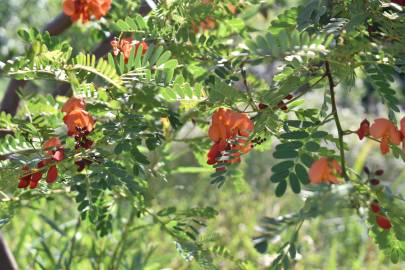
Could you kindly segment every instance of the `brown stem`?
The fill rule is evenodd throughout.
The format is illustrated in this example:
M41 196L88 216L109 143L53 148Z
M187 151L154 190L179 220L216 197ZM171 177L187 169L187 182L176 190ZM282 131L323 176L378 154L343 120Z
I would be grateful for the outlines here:
M342 171L344 179L347 181L349 180L346 171L345 159L344 144L343 135L344 137L344 132L341 125L338 114L337 110L335 94L334 87L335 87L329 63L328 61L325 61L325 69L327 78L328 78L330 94L331 98L332 111L338 132L338 136L339 146L341 161Z

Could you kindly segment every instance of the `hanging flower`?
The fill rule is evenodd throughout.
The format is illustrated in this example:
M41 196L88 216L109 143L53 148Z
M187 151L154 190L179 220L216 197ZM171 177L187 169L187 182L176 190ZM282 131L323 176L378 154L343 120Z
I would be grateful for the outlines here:
M85 102L84 102L83 98L72 96L74 97L69 98L69 99L63 106L61 111L68 114L69 113L72 111L77 110L85 110L86 106Z
M253 123L246 114L234 112L231 110L220 108L212 115L212 122L208 132L208 136L214 143L209 152L208 153L208 164L213 165L218 163L217 159L223 155L226 159L221 163L236 163L240 162L240 153L248 153L252 147L252 143L246 139L240 138L241 137L248 137L253 130ZM229 151L231 150L237 150L237 152L228 155L228 157L221 152L225 151Z
M112 0L64 0L63 5L63 10L66 15L71 17L72 21L77 21L81 19L83 23L88 22L93 15L97 19L99 19L107 14L111 6Z
M73 136L79 134L82 130L86 130L87 132L91 132L94 128L95 122L93 118L90 113L84 110L76 110L72 111L63 118L63 120L66 125L68 129L68 134L69 136Z
M130 57L131 51L134 45L135 45L134 55L135 57L137 53L140 46L142 46L142 55L143 55L147 52L148 48L148 44L144 41L137 41L133 42L132 38L123 38L119 40L115 39L111 41L111 45L113 49L113 55L116 56L121 52L123 54L124 58L124 62L127 63Z
M18 185L18 188L25 188L29 186L31 181L32 175L31 173L30 175L30 170L28 166L27 167L26 165L22 167L22 176L20 177L20 181Z
M375 138L377 139L381 139L380 148L382 154L384 155L388 153L390 149L388 144L392 144L399 145L401 141L401 134L393 123L387 119L381 118L377 119L375 119L373 124L371 125L370 130L370 135Z
M391 229L392 225L390 221L386 216L379 214L377 214L376 217L376 222L379 227L385 230L387 230Z
M370 124L368 120L366 119L364 119L360 124L360 126L356 133L357 133L358 136L361 141L362 139L370 134Z
M342 175L342 170L339 164L336 160L325 158L327 157L323 157L318 160L314 162L310 168L309 173L310 182L313 184L328 183L335 184L339 184L341 183L339 179L337 177Z

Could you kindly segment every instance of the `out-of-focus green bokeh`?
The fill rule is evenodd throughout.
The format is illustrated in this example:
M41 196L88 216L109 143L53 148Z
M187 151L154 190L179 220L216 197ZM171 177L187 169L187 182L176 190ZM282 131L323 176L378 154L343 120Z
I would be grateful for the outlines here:
M156 226L149 226L150 220L135 218L130 226L126 227L129 206L118 204L113 207L120 207L115 222L119 225L112 235L101 238L86 224L82 224L77 232L78 216L73 197L62 194L49 199L27 204L25 209L18 211L10 224L5 227L2 231L21 269L51 269L47 266L57 264L60 257L64 259L60 263L61 269L105 269L124 229L130 230L129 239L122 255L127 267L122 269L176 269L200 269L192 262L186 262L177 253L175 243ZM298 211L303 204L303 200L300 196L290 193L281 199L274 197L274 186L269 182L270 169L274 162L271 153L271 142L261 148L266 151L257 150L247 155L242 164L246 181L233 183L228 181L220 191L209 183L210 170L194 173L184 173L180 167L197 166L196 158L187 146L182 144L176 145L176 153L183 155L170 164L174 172L165 182L158 179L150 183L156 197L153 201L153 208L157 210L169 206L175 206L180 209L192 206L215 206L219 211L219 216L206 227L208 232L218 234L222 244L238 259L248 259L256 264L258 269L266 269L274 258L271 253L263 255L254 250L252 239L258 234L256 230L262 216L276 216ZM339 269L398 270L405 269L405 264L392 265L378 250L368 236L365 222L352 212L339 209L331 209L328 216L305 222L300 236L301 252L295 269ZM23 52L24 46L17 37L17 28L29 26L40 28L61 11L61 0L2 0L0 4L0 61L5 61ZM360 142L354 134L345 138L351 149L347 162L360 172L365 164L374 169L385 169L383 183L391 185L394 191L405 194L405 170L402 162L375 154L379 147L373 142ZM345 129L356 129L361 120L365 118L372 119L384 110L371 102L368 109L373 113L366 114L362 100L367 93L363 82L360 78L355 87L349 90L341 88L337 89L341 118ZM74 26L64 35L78 45L89 30L84 27ZM316 92L308 95L306 99L308 106L321 104L324 93ZM49 92L54 85L40 82L29 89L34 91ZM232 262L225 260L218 262L222 269L237 269ZM8 79L0 73L0 98L7 85ZM97 37L93 37L80 47L89 49L97 42ZM283 8L281 4L268 15L273 17L280 13ZM275 239L269 249L274 252L282 239ZM395 88L400 91L400 82ZM71 237L77 233L76 241Z

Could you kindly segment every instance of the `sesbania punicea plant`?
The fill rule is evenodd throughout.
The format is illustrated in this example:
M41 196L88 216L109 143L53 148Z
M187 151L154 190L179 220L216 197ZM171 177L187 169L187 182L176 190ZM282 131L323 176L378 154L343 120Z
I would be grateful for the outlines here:
M402 1L303 1L301 6L288 8L259 29L251 23L251 18L268 13L274 5L255 0L203 1L172 0L160 2L144 17L134 12L135 1L93 0L65 0L61 2L62 11L80 26L90 22L99 26L95 30L109 37L109 52L101 58L73 47L68 42L31 29L18 31L28 46L26 54L7 62L2 71L19 80L47 79L70 84L68 97L47 98L35 96L25 101L29 109L39 102L46 102L48 110L33 109L12 117L4 113L0 114L0 128L7 133L0 141L0 186L3 196L2 203L15 212L27 201L72 193L82 221L87 220L99 235L104 236L116 229L114 216L124 201L130 206L130 221L148 217L176 242L180 255L189 260L194 260L207 269L216 269L222 257L234 262L236 269L260 269L254 261L237 259L217 244L203 240L205 221L216 217L218 211L227 211L210 205L178 209L174 208L156 209L153 204L153 190L150 186L151 178L164 180L171 174L169 152L177 152L175 143L184 142L197 155L202 152L206 158L199 166L211 169L213 175L205 177L213 192L218 192L242 170L240 165L258 146L272 152L273 160L269 160L270 182L274 184L275 196L282 197L290 187L293 193L307 192L300 213L286 217L265 219L260 235L252 241L259 252L266 253L269 241L284 231L292 232L273 260L272 269L287 268L298 262L299 231L304 223L327 212L329 200L350 201L353 212L361 217L375 242L394 263L405 260L405 199L381 183L382 169L371 172L367 166L363 172L352 169L353 165L346 157L349 151L348 140L379 142L381 155L405 161L405 117L391 82L404 71L405 39L404 34L405 12ZM355 130L345 129L346 124L340 113L339 97L356 92L355 80L366 80L385 108L376 119L356 119L359 127ZM269 74L258 75L253 69L275 63L279 66L270 84L265 83ZM119 250L111 254L110 269L121 269ZM321 93L325 97L317 107L309 101L311 91ZM191 126L201 134L195 136L183 131ZM12 213L3 211L2 215L11 217ZM350 92L341 93L346 87Z

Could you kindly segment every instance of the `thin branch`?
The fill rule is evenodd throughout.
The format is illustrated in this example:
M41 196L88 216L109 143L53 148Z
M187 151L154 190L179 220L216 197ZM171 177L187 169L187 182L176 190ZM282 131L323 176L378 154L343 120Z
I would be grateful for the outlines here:
M344 139L343 141L344 132L342 128L337 110L335 94L334 85L332 74L330 68L329 62L325 60L325 69L327 78L328 78L330 94L331 98L332 112L338 132L339 147L341 160L342 171L345 181L349 181L349 179L346 172L345 155L344 148Z
M259 110L259 109L256 104L253 97L251 90L247 82L247 77L246 70L242 63L241 70L241 74L243 78L243 82L247 93L252 107L257 111ZM246 110L248 108L245 108L245 112Z

